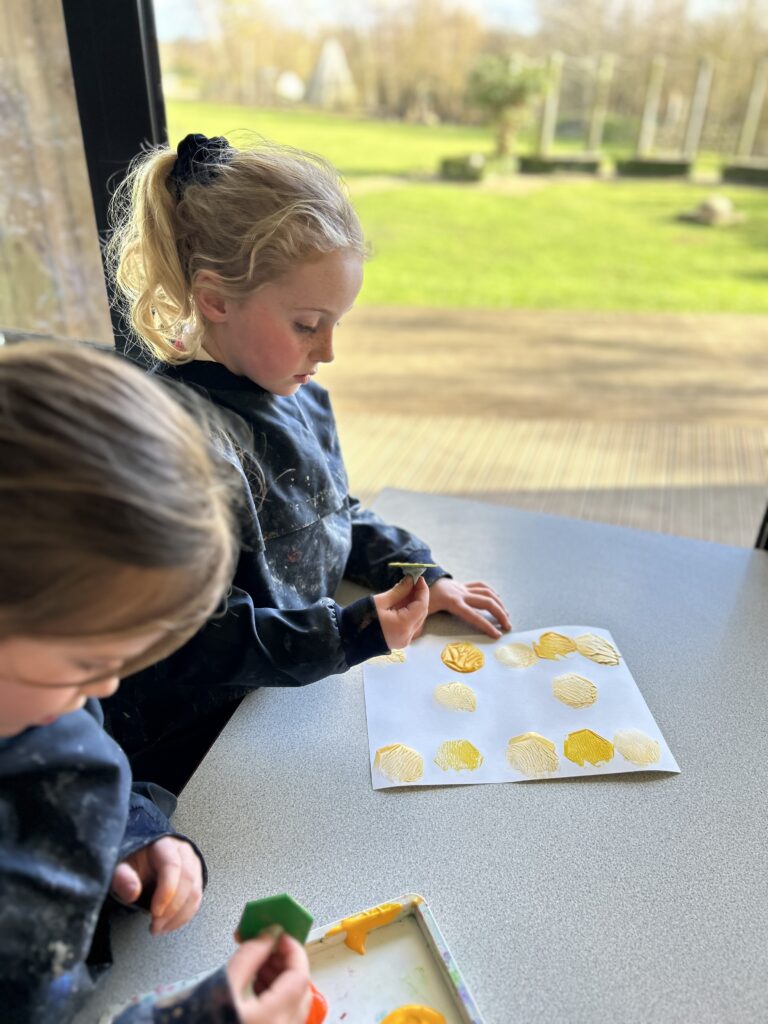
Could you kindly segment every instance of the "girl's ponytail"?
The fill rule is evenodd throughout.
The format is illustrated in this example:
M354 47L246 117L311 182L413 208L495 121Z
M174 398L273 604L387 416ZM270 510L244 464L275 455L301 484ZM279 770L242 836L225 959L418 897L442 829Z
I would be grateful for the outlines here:
M177 198L168 181L177 155L168 149L159 149L138 159L116 191L111 202L110 213L115 229L107 245L107 259L119 293L116 300L135 334L149 347L155 357L163 362L178 362L189 358L189 352L181 349L178 343L182 333L195 320L195 309L191 287L181 260L178 241Z

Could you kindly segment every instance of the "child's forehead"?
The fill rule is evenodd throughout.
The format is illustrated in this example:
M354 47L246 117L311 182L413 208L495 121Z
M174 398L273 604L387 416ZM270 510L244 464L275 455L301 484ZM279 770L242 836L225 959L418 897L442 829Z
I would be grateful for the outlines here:
M273 283L273 287L283 300L296 309L311 309L330 313L338 311L338 307L348 305L353 302L362 283L363 261L357 254L334 252L294 266L284 275Z

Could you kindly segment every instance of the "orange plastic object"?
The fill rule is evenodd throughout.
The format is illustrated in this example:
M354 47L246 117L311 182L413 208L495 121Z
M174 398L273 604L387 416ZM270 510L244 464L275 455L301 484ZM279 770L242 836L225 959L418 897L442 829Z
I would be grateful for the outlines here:
M311 981L310 986L312 996L312 1000L306 1024L323 1024L326 1018L328 1011L328 1005L326 999L317 989Z

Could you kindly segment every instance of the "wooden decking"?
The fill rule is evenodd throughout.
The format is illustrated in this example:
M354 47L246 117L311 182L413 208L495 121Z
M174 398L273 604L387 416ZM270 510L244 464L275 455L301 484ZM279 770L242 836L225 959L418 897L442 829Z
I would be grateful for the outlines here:
M318 377L332 391L353 492L368 501L385 485L461 495L532 509L747 546L752 544L768 498L768 318L741 316L693 316L360 308L348 317L338 333L337 360Z

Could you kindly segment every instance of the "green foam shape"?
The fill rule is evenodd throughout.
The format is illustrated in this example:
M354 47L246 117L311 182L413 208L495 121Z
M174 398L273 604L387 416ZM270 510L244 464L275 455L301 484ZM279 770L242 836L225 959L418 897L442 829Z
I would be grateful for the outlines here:
M303 945L306 940L314 920L311 914L287 893L247 902L243 911L237 932L240 941L246 941L256 937L266 928L277 925Z

